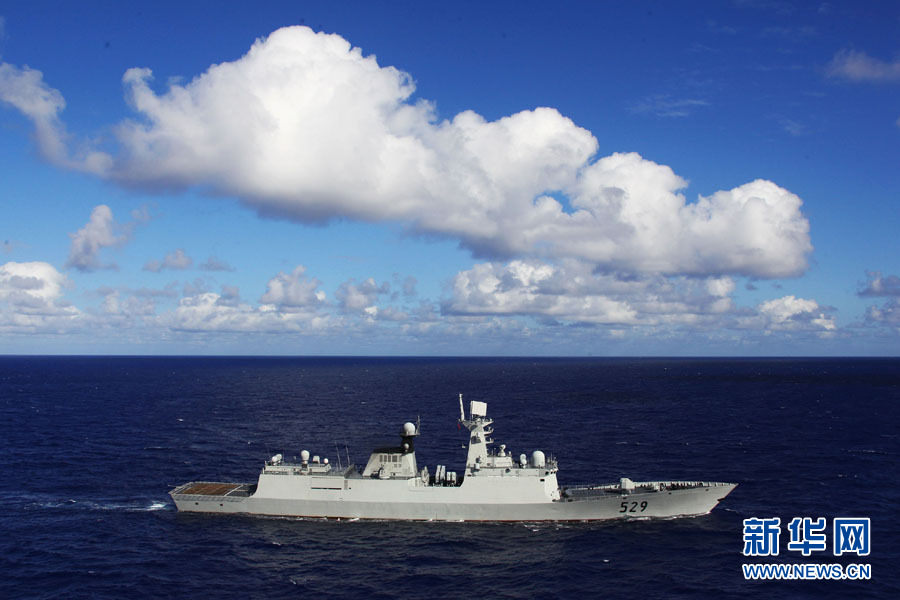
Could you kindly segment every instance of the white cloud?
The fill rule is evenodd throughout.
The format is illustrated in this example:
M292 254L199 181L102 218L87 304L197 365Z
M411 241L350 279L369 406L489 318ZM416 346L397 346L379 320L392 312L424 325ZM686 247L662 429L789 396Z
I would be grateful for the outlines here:
M341 310L345 312L362 312L370 316L374 316L378 314L377 304L379 295L390 295L390 285L386 282L379 286L371 277L358 284L352 279L341 284L335 294Z
M317 289L321 283L318 279L306 279L306 266L299 265L289 274L282 272L269 280L266 292L259 301L265 305L272 305L272 310L276 307L280 310L285 310L293 312L314 309L325 301L326 297L324 292Z
M66 268L75 268L81 271L91 271L101 268L108 268L112 265L101 265L99 257L100 250L105 247L117 246L127 241L128 237L126 233L117 233L118 227L114 220L111 209L105 205L98 205L93 209L88 223L76 232L69 235L72 239L69 258L66 263Z
M883 276L881 272L877 271L867 272L868 280L864 288L857 294L861 297L883 297L900 296L900 277L893 275Z
M881 307L875 306L870 306L866 309L865 320L870 323L883 324L890 326L897 326L900 322L900 277L893 275L884 276L878 271L867 271L867 283L858 293L859 297L874 298L880 297L889 299Z
M592 134L551 108L536 108L490 122L470 110L439 122L430 104L410 101L415 88L410 76L392 67L382 67L338 35L317 34L305 27L283 28L256 42L242 59L217 64L185 85L174 83L161 95L151 89L148 69L129 69L123 79L138 117L115 128L121 155L97 173L125 184L182 188L197 186L231 197L236 196L262 213L309 223L336 218L400 222L416 233L455 239L476 256L490 259L529 258L589 260L602 269L628 270L644 274L747 275L762 278L799 275L811 250L801 199L771 182L756 181L689 203L679 192L687 183L668 168L631 153L592 160L599 144ZM45 103L16 103L36 124L57 119L63 97L45 86L36 71L17 84L25 72L8 66L10 88L39 92ZM669 107L681 110L703 106L703 101L688 99Z
M26 263L8 262L0 267L0 300L8 300L18 297L26 297L45 302L49 302L59 298L66 284L66 277L49 264L44 262L30 262Z
M218 299L217 303L224 306L238 306L242 303L238 286L224 285L222 287L222 293Z
M484 263L457 274L452 283L452 294L442 305L444 316L523 316L564 324L599 324L617 327L618 337L625 337L625 331L653 331L659 334L676 331L710 332L741 331L826 334L835 333L837 326L829 310L813 300L788 296L767 301L754 308L736 306L732 297L737 285L731 277L712 277L708 278L651 276L622 278L615 275L596 273L585 263L570 260L561 266L537 262L513 261L507 264Z
M900 301L896 298L892 298L885 303L882 307L872 306L868 307L866 313L866 321L871 323L886 324L892 326L900 326Z
M611 155L584 169L574 194L573 205L581 210L571 216L572 225L562 231L558 243L560 254L584 258L608 267L650 273L704 275L739 274L770 278L799 275L806 267L806 256L811 250L808 222L801 212L802 201L795 195L769 181L759 180L688 203L678 191L687 184L668 167L657 164L632 153Z
M60 166L102 175L108 170L111 164L111 158L105 153L88 149L74 157L69 155L65 128L59 119L59 113L65 108L65 101L61 93L44 82L42 73L29 67L19 68L4 62L0 64L0 102L9 104L31 119L34 125L36 141L41 152L48 160Z
M761 303L759 307L759 314L768 319L769 323L769 328L779 330L818 329L826 331L832 331L836 329L836 325L832 317L826 315L821 307L814 300L798 298L792 295L788 295L781 298L775 299Z
M760 312L769 317L774 323L783 323L800 314L809 313L816 310L818 306L816 302L812 300L797 298L792 295L764 302L760 306Z
M115 321L116 326L131 326L135 320L141 317L153 317L156 313L156 304L153 297L134 295L118 290L107 290L103 297L101 312L108 316L117 316L128 318Z
M735 282L729 277L709 279L706 283L707 290L711 296L722 297L726 297L732 294L735 288Z
M443 307L447 314L512 315L531 315L549 317L567 321L602 323L637 323L637 313L625 302L616 301L603 294L593 294L581 288L577 294L561 293L554 278L558 273L554 268L548 265L514 261L505 266L488 263L475 266L471 269L457 274L453 283L453 299Z
M209 291L200 281L186 289L184 296L173 310L160 315L158 323L174 331L220 333L313 333L341 338L370 331L377 321L408 322L411 315L397 307L378 302L381 297L390 296L390 286L386 283L378 285L372 277L360 283L350 280L340 285L336 293L337 303L326 302L326 293L318 289L321 283L318 279L307 277L305 266L299 265L290 273L281 272L269 280L266 291L255 306L243 301L237 286L223 285L220 293ZM393 334L404 336L406 329Z
M173 252L167 253L162 261L156 260L150 260L144 266L142 270L154 272L159 272L166 269L171 270L185 270L189 268L193 265L193 259L187 255L182 248L178 248Z
M303 265L272 278L258 304L244 302L237 287L224 284L216 294L201 279L187 286L178 305L159 314L157 302L169 302L175 294L174 284L162 290L100 288L97 292L102 301L96 309L82 313L63 299L67 278L47 263L10 263L0 266L0 331L19 334L106 330L140 332L141 340L164 339L171 333L236 334L315 334L317 339L346 344L352 338L362 343L427 344L438 352L444 343L458 351L476 339L489 344L478 348L522 347L529 339L551 341L557 351L590 348L601 339L616 339L622 342L649 336L660 339L693 336L694 340L727 339L728 331L739 332L744 340L776 334L786 337L826 337L838 331L830 310L812 300L789 296L767 301L754 308L736 307L732 297L737 287L732 277L635 276L597 273L589 262L568 260L559 264L519 260L506 263L482 263L457 274L438 314L433 303L423 300L413 307L395 304L402 297L373 278L346 281L338 287L334 302L328 303L317 279L309 277ZM867 321L896 324L900 311L890 303L882 309L870 309ZM604 326L584 328L569 325Z
M62 298L63 290L68 284L66 277L49 264L44 262L8 262L0 266L0 331L12 333L53 332L70 328L81 317L81 313Z
M284 307L280 310L271 304L254 307L248 304L234 301L234 297L223 296L212 292L208 292L183 298L174 311L162 315L159 322L176 331L265 333L274 334L318 331L327 328L329 321L328 315L318 314L314 311L299 311Z
M100 252L103 248L121 246L130 240L137 226L147 223L150 219L146 207L131 211L132 221L122 223L116 222L110 208L105 205L97 205L92 211L88 223L76 232L69 235L72 240L70 248L70 253L64 268L73 268L87 273L98 269L117 268L115 264L102 264L100 260Z
M0 63L0 100L13 106L34 122L37 140L41 151L49 158L60 158L65 155L65 151L58 114L66 106L61 92L44 84L42 72L26 67L20 69L7 63Z
M860 82L889 82L900 81L900 58L890 62L868 56L865 52L847 49L843 49L837 52L827 67L827 74L831 77Z
M569 260L561 267L534 261L513 261L507 264L484 263L457 274L453 281L452 296L443 303L442 310L447 315L518 315L569 323L645 326L684 324L701 327L704 322L720 322L722 314L731 314L734 310L730 297L735 283L729 278L701 280L690 278L669 278L658 276L638 278L622 278L615 275L595 273L587 263Z

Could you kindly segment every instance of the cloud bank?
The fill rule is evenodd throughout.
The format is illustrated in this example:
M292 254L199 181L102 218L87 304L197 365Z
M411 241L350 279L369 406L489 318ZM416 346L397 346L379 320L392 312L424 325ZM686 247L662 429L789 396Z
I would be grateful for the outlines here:
M174 84L161 94L153 90L150 69L128 69L123 79L135 117L115 126L116 152L93 149L81 156L69 155L59 115L65 105L61 94L43 82L40 72L3 64L0 71L0 98L33 120L43 154L58 164L87 171L125 185L173 189L201 188L220 195L237 197L261 214L308 223L339 219L402 223L412 233L454 239L476 257L495 260L583 261L604 272L624 271L648 275L787 277L802 274L812 248L800 198L770 181L759 180L690 200L682 194L688 183L669 168L631 152L596 158L599 145L593 135L552 108L538 108L490 121L469 110L440 121L430 103L413 98L415 87L411 76L393 67L383 67L339 36L316 33L306 27L289 27L258 40L241 59L214 65L185 85Z
M753 308L734 304L735 281L729 277L625 277L594 272L587 263L569 260L562 265L519 260L508 263L482 263L458 274L441 303L393 291L388 282L345 280L329 297L303 265L270 277L258 302L242 300L238 287L225 284L217 293L201 282L180 287L174 281L162 289L97 288L97 306L78 310L63 298L70 285L65 276L46 262L0 264L0 332L14 336L83 334L92 339L127 339L129 343L195 343L202 340L230 339L246 350L251 347L242 336L280 337L287 344L312 344L303 347L312 352L329 344L341 349L398 345L409 347L468 349L527 347L534 351L534 344L553 344L553 351L584 351L629 339L680 340L691 344L740 342L747 348L776 340L806 342L840 335L830 308L819 305L816 301L791 295L762 302ZM895 327L900 312L894 302L866 314L867 322Z
M565 324L678 329L708 331L725 329L742 330L825 333L837 329L833 317L813 300L788 296L764 302L753 309L737 307L731 298L737 286L731 277L665 277L661 276L629 277L595 273L588 264L571 260L558 267L535 261L513 261L507 264L484 263L457 274L453 281L451 296L441 305L444 314L458 316L534 316L546 322Z

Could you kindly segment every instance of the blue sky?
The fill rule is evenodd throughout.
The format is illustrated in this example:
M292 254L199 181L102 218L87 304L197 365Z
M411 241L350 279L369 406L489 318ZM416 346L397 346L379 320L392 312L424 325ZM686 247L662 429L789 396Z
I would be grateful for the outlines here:
M897 235L900 175L900 10L895 3L743 1L728 2L618 3L461 2L441 7L399 2L268 2L252 8L235 3L13 3L0 8L0 346L0 353L187 354L818 355L896 355L900 350L900 268Z

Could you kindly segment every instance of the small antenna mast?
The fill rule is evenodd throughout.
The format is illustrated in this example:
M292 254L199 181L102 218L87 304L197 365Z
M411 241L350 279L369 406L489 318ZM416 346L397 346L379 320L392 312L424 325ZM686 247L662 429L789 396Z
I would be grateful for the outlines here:
M460 415L461 413L460 421L465 421L465 417L463 405L463 395L461 392L459 395Z
M341 462L341 455L340 457L338 446L336 441L334 442L336 453L336 455L338 460L338 464L339 470L343 471L343 468Z

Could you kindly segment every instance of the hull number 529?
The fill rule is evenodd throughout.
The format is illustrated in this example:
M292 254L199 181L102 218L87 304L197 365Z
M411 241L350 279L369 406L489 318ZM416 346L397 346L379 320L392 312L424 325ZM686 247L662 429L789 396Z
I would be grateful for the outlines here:
M621 508L620 513L629 513L644 512L648 506L648 502L646 501L639 502L635 501L630 502L624 501L620 503Z

